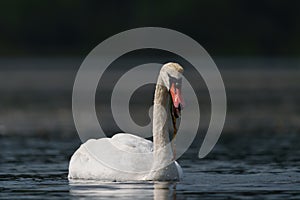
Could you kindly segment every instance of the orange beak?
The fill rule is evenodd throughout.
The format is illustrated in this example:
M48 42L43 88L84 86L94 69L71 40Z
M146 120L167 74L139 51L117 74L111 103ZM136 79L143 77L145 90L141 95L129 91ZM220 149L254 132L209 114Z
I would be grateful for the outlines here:
M172 83L170 88L170 92L172 100L173 106L172 104L173 108L173 113L176 118L180 118L179 117L181 113L181 111L184 107L184 102L183 98L181 94L181 87L177 87L176 88L175 83Z

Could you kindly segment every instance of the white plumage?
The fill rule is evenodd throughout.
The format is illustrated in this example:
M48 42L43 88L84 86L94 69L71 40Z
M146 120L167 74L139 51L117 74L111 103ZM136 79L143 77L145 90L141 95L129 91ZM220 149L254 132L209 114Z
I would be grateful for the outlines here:
M82 179L94 179L112 181L146 180L155 180L155 173L149 173L148 168L152 166L153 160L150 156L135 156L135 153L144 153L153 155L153 146L152 142L143 138L127 133L119 133L110 138L104 138L96 140L92 139L81 145L81 147L75 152L70 161L69 178ZM108 147L110 148L109 159L115 164L119 164L118 168L129 169L132 171L136 170L135 173L122 171L113 168L102 162L98 159L96 159L98 153L93 151L96 150L103 155L103 152L107 152ZM166 171L166 176L169 176L168 180L179 180L182 176L182 170L178 163L175 161L176 168L179 174L170 174Z
M170 143L166 119L166 112L168 105L170 95L169 90L170 83L168 78L168 74L178 79L183 70L181 66L175 63L168 63L163 66L160 72L155 92L153 114L153 142L137 136L127 133L120 133L115 135L111 138L91 139L84 143L80 147L73 155L70 161L69 168L69 173L68 177L71 179L94 179L112 181L150 180L167 181L177 181L181 179L182 175L182 169L176 161L173 161L173 152Z

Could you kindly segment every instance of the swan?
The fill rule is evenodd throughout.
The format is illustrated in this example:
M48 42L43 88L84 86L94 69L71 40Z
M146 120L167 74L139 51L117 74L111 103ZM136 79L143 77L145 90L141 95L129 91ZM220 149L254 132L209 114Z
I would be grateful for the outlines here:
M181 111L184 105L183 99L181 93L181 87L183 67L176 63L171 62L163 65L159 73L155 90L154 99L152 125L153 143L151 141L135 135L127 133L119 133L110 138L90 139L79 147L72 156L69 165L69 170L68 179L89 179L111 181L179 181L182 177L182 169L179 164L175 161L175 151L173 147L170 143L167 119L169 110L174 120L180 117Z

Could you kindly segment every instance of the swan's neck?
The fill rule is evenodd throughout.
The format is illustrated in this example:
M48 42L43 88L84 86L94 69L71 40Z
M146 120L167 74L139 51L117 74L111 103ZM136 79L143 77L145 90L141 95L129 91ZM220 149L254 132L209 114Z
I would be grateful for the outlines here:
M170 141L169 139L168 128L168 111L169 95L168 91L166 87L159 84L157 84L156 87L154 98L153 119L153 144L154 156L163 160L167 160L172 159L172 152L170 149L162 150Z

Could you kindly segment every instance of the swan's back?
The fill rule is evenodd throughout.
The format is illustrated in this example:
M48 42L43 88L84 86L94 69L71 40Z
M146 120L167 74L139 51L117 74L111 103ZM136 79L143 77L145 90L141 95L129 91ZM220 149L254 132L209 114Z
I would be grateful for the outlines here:
M81 145L79 149L74 154L71 159L69 169L69 178L80 179L93 179L115 181L140 180L149 180L160 179L149 174L150 169L151 170L153 162L153 145L151 141L145 139L131 134L123 133L119 133L110 138L92 139ZM171 168L173 168L168 175L170 180L176 180L180 178L182 174L182 168L175 162ZM174 173L174 167L176 167L176 174ZM162 170L166 170L168 168Z
M140 137L127 133L120 133L115 135L110 139L111 143L115 145L122 150L127 151L131 153L151 153L153 150L153 143L150 141Z

